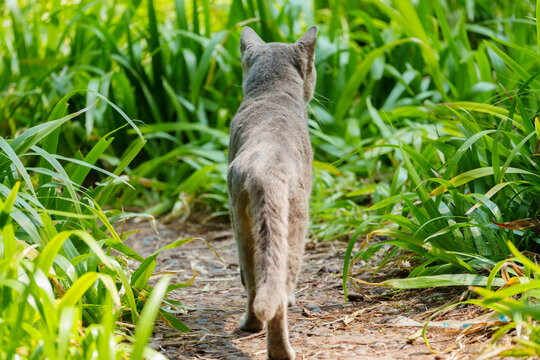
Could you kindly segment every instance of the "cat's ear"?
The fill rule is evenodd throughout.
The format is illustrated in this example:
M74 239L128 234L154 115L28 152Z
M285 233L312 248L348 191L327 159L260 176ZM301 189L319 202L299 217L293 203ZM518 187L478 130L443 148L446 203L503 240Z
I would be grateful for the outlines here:
M297 40L296 45L302 50L306 52L309 57L309 58L313 58L317 36L317 27L315 26L311 26L301 38Z
M245 50L253 46L264 44L264 42L257 34L253 29L247 26L242 29L240 40L240 49L242 54L243 54Z

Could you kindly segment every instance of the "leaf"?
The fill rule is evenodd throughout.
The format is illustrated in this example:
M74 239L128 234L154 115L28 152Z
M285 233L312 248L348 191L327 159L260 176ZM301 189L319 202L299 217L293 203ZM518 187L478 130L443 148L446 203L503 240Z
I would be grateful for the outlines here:
M523 127L523 119L518 115L514 115L512 119L509 116L509 110L501 107L489 104L479 103L464 101L458 101L456 102L445 103L441 105L451 108L455 108L463 110L468 112L471 111L483 113L490 115L495 116L502 119L511 121L517 125Z
M180 332L185 333L190 331L189 327L179 320L173 315L168 313L164 310L160 308L159 316L161 320L162 320L168 325L172 328L177 330Z
M414 278L394 279L387 280L379 283L371 283L351 277L351 279L357 282L374 286L390 287L400 289L413 289L448 286L486 286L489 277L471 274L443 274L445 275L423 276ZM497 278L492 282L496 286L502 286L506 283L503 279Z
M85 231L78 230L64 231L55 235L49 242L40 255L37 264L47 275L54 261L57 254L61 248L63 243L71 236L74 235L78 237L85 242L94 254L100 259L102 263L110 269L114 269L113 268L107 256L93 237Z
M68 290L61 299L58 304L58 308L60 311L64 308L75 306L76 303L82 298L84 294L95 282L98 278L99 274L94 272L90 272L84 274L72 284Z
M215 61L214 52L219 43L223 41L228 35L229 31L222 31L214 34L210 42L206 47L204 52L198 64L198 65L193 83L191 85L191 102L195 104L198 102L201 97L201 89L203 85L204 76L206 75L212 61Z
M84 113L92 108L95 104L95 103L80 110L56 120L49 121L45 123L37 125L25 131L14 139L11 145L16 152L20 154L26 152L31 146L35 145L48 136L52 132L57 129L66 122ZM64 96L57 104L51 115L51 118L58 116L62 113L62 109L67 106L66 103L72 96L80 92L80 90L74 90Z
M334 115L336 122L341 122L345 117L351 106L352 101L359 87L362 83L369 72L373 63L376 59L387 51L399 45L412 41L412 39L400 39L380 47L370 52L356 68L354 72L350 77L340 96L336 106L336 111Z
M534 220L529 218L524 218L526 219L522 219L503 223L498 223L492 220L491 221L491 222L500 227L513 230L521 230L529 228L534 227L534 231L539 232L540 232L540 223L538 220Z
M492 43L488 41L484 40L484 43L503 60L508 67L519 77L524 81L530 78L530 74L515 60ZM540 83L537 79L533 80L534 85L533 88L539 87Z
M514 184L518 184L520 182L503 182L505 183L500 183L494 186L483 195L483 198L488 200L494 195L508 185ZM483 205L482 202L478 202L468 210L465 214L465 215L469 215L471 213L477 208Z
M473 180L486 176L493 175L493 167L482 167L465 172L449 180L451 184L455 187L465 184ZM516 168L507 168L506 173L509 174L511 173L516 174L524 174L537 176L539 175L527 170ZM435 189L429 194L432 196L436 196L448 191L446 186L441 185Z
M3 150L9 159L13 164L21 176L34 197L37 197L30 177L25 167L22 163L18 156L12 148L3 137L0 137L0 149Z
M459 162L461 158L470 147L478 140L482 137L486 135L491 134L497 130L486 130L475 134L466 140L455 153L452 157L447 163L447 166L442 179L448 180L452 174L453 171Z
M335 166L333 164L314 160L313 163L313 168L319 169L327 171L331 173L335 176L340 176L341 174L340 170Z
M65 307L60 314L60 320L58 326L58 335L56 341L57 341L58 351L57 353L58 359L63 359L67 358L66 354L69 344L70 334L77 320L76 313L76 309L72 307Z
M197 239L198 238L187 238L178 240L158 250L144 260L136 271L133 273L131 281L132 286L136 288L143 288L147 283L151 275L156 264L156 259L159 254L163 251L171 249L182 245Z
M3 203L1 199L0 201L0 231L9 223L10 215L11 211L16 199L20 187L20 183L18 180L13 187L10 193Z
M342 280L344 295L345 302L347 302L347 279L349 275L350 266L349 266L353 249L355 244L365 227L369 226L369 221L364 221L355 231L351 237L349 241L345 255L344 263L343 265ZM360 250L364 249L369 242L369 238L368 236L362 244Z
M156 317L160 309L162 300L166 292L168 283L170 282L171 276L165 276L159 280L152 292L142 311L140 319L135 330L135 339L133 348L131 354L131 360L143 360L143 349L145 348L152 333Z

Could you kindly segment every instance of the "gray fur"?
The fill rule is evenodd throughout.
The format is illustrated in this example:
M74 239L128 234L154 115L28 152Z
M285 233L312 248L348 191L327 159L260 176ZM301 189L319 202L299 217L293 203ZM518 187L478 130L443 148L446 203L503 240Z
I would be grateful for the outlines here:
M287 303L294 304L294 291L301 266L308 220L308 200L312 185L312 152L309 138L305 105L312 97L315 84L314 54L317 32L317 27L311 27L295 44L275 43L264 43L250 27L244 27L241 36L242 65L244 72L243 93L245 98L231 124L230 137L228 179L230 211L238 249L242 280L248 294L246 314L239 326L242 330L259 332L267 322L267 343L268 357L272 359L294 359L295 354L289 342L287 323Z

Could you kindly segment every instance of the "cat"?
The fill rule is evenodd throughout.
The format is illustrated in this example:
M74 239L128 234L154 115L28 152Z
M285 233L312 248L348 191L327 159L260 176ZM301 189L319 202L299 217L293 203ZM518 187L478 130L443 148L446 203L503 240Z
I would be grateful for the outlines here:
M287 319L287 306L295 303L294 292L301 267L308 221L308 202L312 185L312 164L313 156L308 131L306 105L312 98L316 79L314 56L318 27L312 26L295 44L277 43L266 43L249 27L244 27L241 32L240 45L243 73L243 100L231 124L227 178L231 219L238 249L241 278L248 295L247 308L239 327L243 331L257 332L267 325L267 353L269 359L295 359L295 353L289 342Z

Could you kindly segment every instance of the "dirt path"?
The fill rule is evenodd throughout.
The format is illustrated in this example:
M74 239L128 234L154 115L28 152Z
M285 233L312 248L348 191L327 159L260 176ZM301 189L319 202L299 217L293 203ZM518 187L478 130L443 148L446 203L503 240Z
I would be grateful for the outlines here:
M460 331L437 328L429 329L428 338L433 348L445 352L433 354L418 335L424 320L436 310L459 297L460 292L456 290L405 291L391 294L387 289L368 286L361 288L363 294L354 296L356 301L349 301L345 306L341 281L343 258L347 243L338 241L328 243L308 242L303 269L297 289L297 306L289 309L290 339L299 359L472 359L484 343L488 345L489 337L481 328L471 335L463 336ZM237 331L236 326L244 311L246 297L240 281L234 240L229 225L213 223L207 224L159 225L159 237L146 222L129 223L127 229L143 229L138 233L130 236L129 244L144 257L177 239L196 236L206 239L220 255L223 262L201 241L194 241L163 253L158 258L157 270L178 272L173 281L184 282L192 276L194 269L199 274L191 286L171 292L171 297L192 308L178 318L191 328L191 333L179 334L158 321L151 345L171 359L266 359L265 332L254 334ZM467 319L479 315L469 309L459 308L439 319ZM358 277L368 280L373 267L366 263Z

